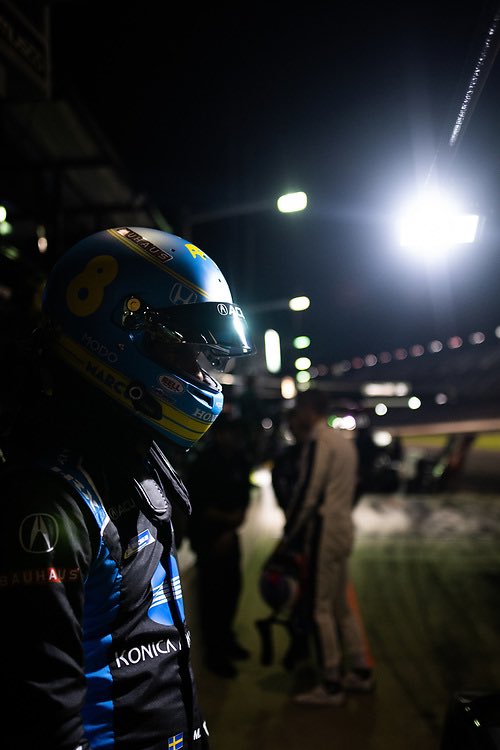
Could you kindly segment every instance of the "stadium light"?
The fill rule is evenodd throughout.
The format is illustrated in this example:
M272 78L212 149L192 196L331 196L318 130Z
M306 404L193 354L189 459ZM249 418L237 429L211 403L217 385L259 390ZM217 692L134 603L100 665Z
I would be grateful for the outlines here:
M400 246L428 258L439 257L458 245L470 244L474 243L477 237L479 228L479 215L461 212L452 200L439 191L430 191L423 194L403 211L399 224L399 240Z

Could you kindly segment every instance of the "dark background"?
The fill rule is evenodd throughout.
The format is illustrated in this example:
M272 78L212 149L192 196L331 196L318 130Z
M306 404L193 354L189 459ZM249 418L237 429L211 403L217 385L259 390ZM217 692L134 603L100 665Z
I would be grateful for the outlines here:
M0 26L0 56L3 37L13 49L16 31L25 42L28 26L14 24L16 9L34 20L45 12L48 57L47 92L24 91L7 55L5 94L1 100L0 200L10 199L15 209L47 227L50 243L45 258L34 258L31 238L27 253L31 266L41 260L45 272L65 248L91 231L124 224L152 225L156 213L141 210L154 205L172 230L198 244L220 264L259 341L268 325L278 329L289 349L292 336L303 332L311 337L310 359L331 369L337 362L431 342L483 331L489 344L498 342L493 331L500 322L497 285L500 270L498 205L499 193L499 83L497 5L491 2L422 2L410 6L395 2L345 4L310 2L294 9L287 3L168 4L155 2L129 3L62 0L13 3L7 0L0 3L11 26ZM484 220L480 240L439 263L402 253L396 237L396 219L404 201L431 180L459 194L464 210L478 212ZM447 144L491 28L491 48L466 109L466 117L454 147ZM281 215L272 207L277 196L291 190L305 190L310 203L302 214ZM302 293L310 296L311 308L300 315L281 308L267 313L255 310ZM109 161L119 165L128 190L103 177ZM195 217L207 212L219 217L200 223ZM251 205L258 208L244 214L239 208ZM90 135L98 137L99 149L91 144Z
M305 190L310 204L303 214L281 215L271 210L192 226L190 238L214 257L228 277L237 300L249 304L307 294L313 300L310 310L293 323L295 331L311 334L315 359L331 361L371 352L494 327L500 319L497 300L498 256L498 64L482 76L483 86L455 150L446 145L496 9L494 3L421 2L410 6L399 3L309 3L294 9L285 3L193 5L66 2L53 4L53 74L56 91L78 91L125 162L136 188L154 197L177 233L183 233L187 215L274 198L289 190ZM466 207L487 217L479 245L458 251L455 259L438 267L402 255L397 244L394 227L398 208L431 174L463 195ZM291 324L289 312L259 317L258 325Z

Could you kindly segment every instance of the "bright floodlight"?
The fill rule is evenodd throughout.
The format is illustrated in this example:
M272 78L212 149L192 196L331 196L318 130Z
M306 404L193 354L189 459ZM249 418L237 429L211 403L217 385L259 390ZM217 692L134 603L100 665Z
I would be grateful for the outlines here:
M269 372L274 373L278 373L281 368L281 353L280 338L278 332L272 329L268 329L264 335L266 365Z
M296 192L294 193L289 193L281 196L277 201L277 207L280 212L287 213L302 211L307 207L307 195L303 192Z
M310 304L310 299L306 296L299 296L289 300L289 308L293 311L302 311L309 308Z
M459 212L452 202L439 193L429 193L422 197L405 211L400 221L399 238L401 246L429 256L444 252L457 245L473 243L476 238L479 222L479 216L472 214L464 214Z

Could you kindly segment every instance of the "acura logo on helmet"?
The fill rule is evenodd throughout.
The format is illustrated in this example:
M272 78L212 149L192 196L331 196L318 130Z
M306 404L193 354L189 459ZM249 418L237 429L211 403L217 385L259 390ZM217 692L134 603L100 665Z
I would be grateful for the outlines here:
M232 315L239 317L244 318L242 310L238 307L232 304L218 303L217 308L218 313L223 316Z
M39 513L41 514L32 514L25 517L22 522L19 531L19 538L21 546L26 552L43 554L52 551L55 547L57 543L59 535L59 530L56 520L49 514Z

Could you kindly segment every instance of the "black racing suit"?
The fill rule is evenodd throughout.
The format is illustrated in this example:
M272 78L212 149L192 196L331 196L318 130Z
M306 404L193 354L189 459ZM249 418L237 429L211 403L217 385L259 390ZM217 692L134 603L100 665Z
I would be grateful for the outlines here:
M154 443L148 455L132 468L125 460L120 471L105 472L98 462L88 466L86 459L64 450L46 456L35 465L22 465L4 470L0 487L2 510L2 539L0 559L2 686L6 693L0 704L2 746L19 750L74 750L80 746L118 750L170 750L208 747L207 732L198 704L189 657L190 634L187 629L168 502L177 498L189 505L184 486Z

